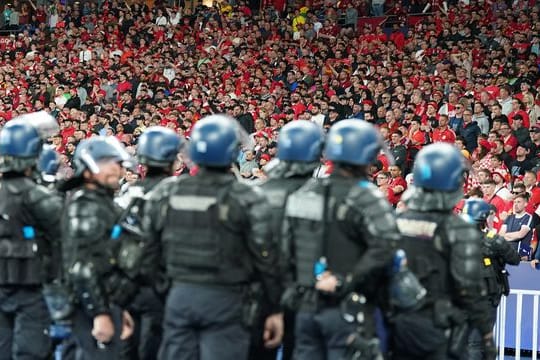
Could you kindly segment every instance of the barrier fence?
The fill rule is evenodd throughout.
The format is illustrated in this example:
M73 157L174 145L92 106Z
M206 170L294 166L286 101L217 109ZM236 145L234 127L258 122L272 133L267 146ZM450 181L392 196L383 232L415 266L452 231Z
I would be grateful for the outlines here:
M510 275L510 284L511 290L508 297L502 297L501 302L497 310L497 319L494 330L495 341L498 347L499 359L504 359L505 349L515 349L515 359L520 359L522 351L530 351L533 360L537 359L539 338L538 327L540 323L539 315L540 295L540 272L531 268L529 262L523 262L518 266L508 266L507 268Z

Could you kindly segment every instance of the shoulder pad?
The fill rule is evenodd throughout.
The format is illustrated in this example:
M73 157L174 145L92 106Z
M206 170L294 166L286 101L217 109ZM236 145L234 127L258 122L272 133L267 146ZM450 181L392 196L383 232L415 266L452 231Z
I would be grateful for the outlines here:
M29 179L25 177L21 177L23 178L14 179L10 179L2 182L2 183L10 193L18 195L25 191L37 185L34 182Z
M492 231L494 231L494 235L491 237L487 236L487 234L486 233L486 238L488 238L490 243L493 243L496 247L506 246L506 244L510 245L510 243L505 240L504 237L501 236L497 234L495 230Z
M301 187L305 183L305 179L304 181L297 179L271 179L266 182L260 186L265 195L269 202L273 207L280 207L284 206L288 196Z
M42 213L48 213L51 217L59 216L62 211L63 202L63 198L59 194L52 191L40 185L38 185L28 190L25 201L28 206L33 210L38 211Z
M391 208L385 196L375 185L368 181L362 180L357 185L359 186L354 186L351 188L347 197L347 202L349 206L357 208L362 207L375 203L385 208Z
M138 181L133 185L139 187L143 188L143 193L146 193L150 191L157 185L162 181L172 176L162 175L147 177L142 181Z
M30 203L34 203L39 202L47 198L49 198L55 196L55 195L52 191L41 185L36 185L35 187L31 188L29 192L28 193L28 200Z
M385 238L394 241L398 241L400 237L394 209L390 205L383 193L378 190L373 184L362 184L363 187L357 186L353 186L350 190L343 206L342 215L343 218L348 217L355 223L361 224L365 225L367 230L372 236ZM338 219L340 216L340 211L338 211Z
M69 203L67 207L67 216L75 218L80 217L98 217L101 212L100 209L100 201L94 196L88 192L84 190L79 190L74 194Z
M230 193L241 205L249 207L256 203L260 201L266 201L265 196L263 192L259 187L255 186L251 186L244 183L234 181L232 184L230 191Z
M174 189L175 185L189 177L189 175L183 175L179 177L168 177L164 179L160 182L150 191L144 195L144 200L155 201L159 201L159 200L169 196Z
M135 199L140 199L145 196L144 189L141 185L136 184L128 186L125 192L118 196L114 198L115 203L121 207L122 209L126 209Z
M448 237L448 241L452 244L458 242L481 241L482 236L481 232L477 229L476 225L467 222L462 218L453 214L452 214L447 217L445 224Z

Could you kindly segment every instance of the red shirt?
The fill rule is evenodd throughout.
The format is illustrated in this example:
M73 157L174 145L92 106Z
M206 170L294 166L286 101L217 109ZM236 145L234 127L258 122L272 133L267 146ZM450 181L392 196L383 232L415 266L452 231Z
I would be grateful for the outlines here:
M432 139L434 143L439 142L445 142L453 144L455 141L456 137L455 132L451 129L447 127L446 129L442 130L438 128L434 129L432 133Z
M404 190L401 192L397 194L394 193L394 196L396 199L395 203L391 203L394 205L398 203L403 193L407 188L407 183L404 178L400 177L395 177L397 178L391 178L390 181L390 187L392 188L398 186L402 186Z
M512 159L514 159L516 158L516 154L518 143L518 142L517 138L513 135L510 135L503 139L505 148L508 145L512 147L513 148L509 151L507 151L507 152Z
M494 205L497 211L494 217L493 224L494 228L498 231L499 231L504 222L500 217L501 213L507 210L507 204L503 199L496 195L494 195L489 199L485 199L489 204Z
M530 191L530 195L531 195L527 206L526 211L533 214L540 204L540 188L536 186L534 186Z
M123 81L118 84L117 89L118 92L121 93L132 90L132 84L128 81Z
M412 141L409 143L409 147L419 149L425 144L425 140L426 140L424 131L418 130L413 133L409 133L409 139Z
M527 112L523 110L519 110L516 112L513 111L508 114L508 121L510 125L512 125L514 116L520 114L523 120L523 127L527 128L531 127L530 126L529 116Z
M397 195L394 192L389 186L386 192L386 196L389 203L393 206L395 206L399 201L401 194Z
M75 129L74 127L69 127L60 131L60 133L62 136L64 142L65 142L67 138L74 135Z

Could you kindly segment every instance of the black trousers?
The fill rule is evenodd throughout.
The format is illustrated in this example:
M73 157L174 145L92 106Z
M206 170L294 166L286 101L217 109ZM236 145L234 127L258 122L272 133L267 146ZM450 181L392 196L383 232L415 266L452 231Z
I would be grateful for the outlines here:
M122 329L122 310L117 307L113 307L111 311L115 331L113 339L108 344L98 344L91 333L93 326L93 318L89 317L82 309L76 309L73 319L73 328L72 339L76 347L76 353L75 358L78 360L92 360L96 359L105 360L118 360L121 354L122 344L120 337Z
M51 341L48 335L48 329L51 322L45 302L43 298L40 286L30 287L26 286L16 287L11 286L7 287L0 287L0 360L25 360L46 359L50 355L51 349Z
M133 302L129 305L128 310L134 320L135 326L133 336L126 340L123 345L122 358L128 360L152 360L157 358L162 336L162 326L164 305L162 300L151 287L142 287Z
M228 289L224 287L212 287L203 285L187 284L175 284L169 293L165 308L163 341L160 348L159 359L164 360L245 360L248 356L250 334L242 323L242 292L238 290Z
M299 312L296 317L295 332L295 347L293 357L296 360L341 360L347 348L346 340L355 330L355 324L348 323L343 320L339 306L319 309L317 312Z

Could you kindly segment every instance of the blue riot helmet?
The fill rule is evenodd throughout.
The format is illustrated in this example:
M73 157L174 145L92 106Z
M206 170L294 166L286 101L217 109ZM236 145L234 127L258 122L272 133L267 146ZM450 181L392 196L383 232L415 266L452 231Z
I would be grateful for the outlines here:
M44 180L49 182L53 182L60 165L60 158L59 154L55 151L54 147L50 145L44 145L38 159L37 164L37 169L39 173Z
M35 166L38 157L42 148L43 141L38 132L33 126L21 119L15 119L8 122L0 132L0 172L22 172L26 169Z
M75 170L74 176L78 177L82 176L83 172L88 169L92 173L97 175L100 171L99 165L98 163L103 160L113 160L122 163L123 167L128 167L132 164L130 156L126 151L123 146L115 137L109 136L96 136L81 141L77 147L73 159Z
M423 211L451 211L456 204L463 196L462 186L464 179L464 173L467 169L465 159L462 154L455 146L444 143L435 143L427 146L420 150L415 159L413 167L413 185L403 194L402 199L406 204L409 209Z
M427 146L420 150L417 155L414 162L413 171L414 186L422 188L426 190L444 192L452 192L462 189L463 175L466 168L463 156L455 146L445 143L435 143Z
M218 115L210 115L198 121L194 126L191 135L189 146L189 154L192 161L197 165L211 167L228 167L236 160L239 153L241 141L241 128L237 121L226 115L220 114Z
M183 142L181 137L172 130L168 128L160 126L155 126L149 128L143 132L139 139L137 149L137 158L140 164L141 164L153 167L165 167L169 166L175 161L176 157L180 150Z
M371 124L365 121L356 119L347 119L339 122L331 127L328 133L324 150L326 159L330 160L337 163L352 165L369 165L375 161L380 151L384 146L383 141L377 129Z
M489 216L492 210L492 206L482 199L478 198L471 198L466 200L462 212L462 214L475 222L480 224L485 222Z
M316 124L312 122L304 120L297 120L289 123L284 126L279 133L279 137L277 157L280 161L301 162L319 162L324 141L324 134L321 128Z

